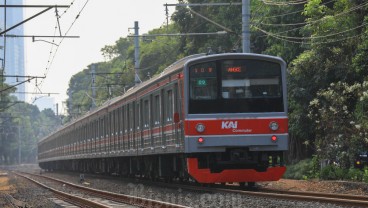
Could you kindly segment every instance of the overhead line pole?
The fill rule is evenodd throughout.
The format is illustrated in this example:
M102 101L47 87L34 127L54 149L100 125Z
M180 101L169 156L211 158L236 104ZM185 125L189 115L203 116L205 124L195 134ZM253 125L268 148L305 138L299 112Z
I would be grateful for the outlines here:
M242 0L242 41L242 47L243 53L250 53L250 28L249 24L250 16L250 0Z
M134 59L135 73L135 85L139 84L140 83L139 74L138 76L140 64L139 59L139 28L138 21L135 21L134 24L134 32L135 36L134 40L135 50L134 56L135 60Z
M92 75L92 101L91 110L93 110L96 106L95 100L96 98L96 85L95 87L96 79L96 65L94 64L91 65Z
M6 59L6 38L4 38L4 42L3 53L4 51L3 58L3 64L2 73L0 74L4 75L5 71ZM6 25L7 19L7 11L8 10L4 9L4 30L8 29L7 28L7 23ZM2 89L4 86L4 79L3 77L1 81L2 83ZM4 4L6 7L7 3L7 0L4 0Z

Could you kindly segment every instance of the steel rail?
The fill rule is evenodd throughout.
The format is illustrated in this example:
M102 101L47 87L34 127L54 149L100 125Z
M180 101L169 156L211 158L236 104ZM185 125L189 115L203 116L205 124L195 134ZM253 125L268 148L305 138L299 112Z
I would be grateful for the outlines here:
M295 191L285 190L281 190L266 188L261 188L260 191L262 191L270 193L275 193L293 195L304 195L318 197L332 198L343 199L353 200L366 201L368 202L368 196L358 195L345 194L327 193L318 192L302 191Z
M261 189L260 188L258 192L254 191L234 190L224 188L213 188L217 191L231 192L232 193L264 197L292 200L305 201L309 201L326 203L330 203L340 205L355 206L364 207L368 207L368 198L363 196L359 197L360 196L353 197L353 195L337 194L324 193L312 192L307 192L285 191L273 191L273 192L269 190L269 192L265 189Z
M40 186L50 191L55 194L58 198L64 201L66 201L72 204L83 207L98 208L109 208L109 207L104 205L97 202L94 202L80 197L63 192L47 186L33 179L22 174L21 174L14 172L17 175L27 179Z
M100 190L86 187L71 183L58 179L46 176L33 174L29 173L26 173L37 177L41 177L50 180L65 184L71 187L79 189L89 193L95 196L96 196L118 202L132 205L142 207L150 207L171 208L189 208L186 206L160 201L134 196L122 194L115 193L107 191Z
M221 186L215 185L211 187L196 186L192 185L182 184L171 184L156 182L152 182L152 184L174 188L179 188L189 190L209 192L224 192L236 194L247 195L270 198L292 200L297 201L301 201L318 202L335 204L340 205L353 206L364 207L368 207L368 197L361 195L337 194L329 193L313 192L291 191L280 190L261 188L253 190L246 190L234 189L234 186Z

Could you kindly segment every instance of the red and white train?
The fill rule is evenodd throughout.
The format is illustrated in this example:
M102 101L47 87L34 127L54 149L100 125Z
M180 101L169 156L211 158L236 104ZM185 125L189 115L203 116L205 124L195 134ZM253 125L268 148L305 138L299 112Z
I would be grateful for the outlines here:
M105 173L152 178L189 180L193 179L200 183L209 183L273 181L281 178L285 170L283 155L288 148L288 127L286 77L286 63L277 57L255 54L225 53L227 54L207 55L203 54L190 56L178 61L170 66L159 75L130 89L126 93L107 102L99 108L68 124L40 141L38 145L39 166L44 169L65 170L84 172Z

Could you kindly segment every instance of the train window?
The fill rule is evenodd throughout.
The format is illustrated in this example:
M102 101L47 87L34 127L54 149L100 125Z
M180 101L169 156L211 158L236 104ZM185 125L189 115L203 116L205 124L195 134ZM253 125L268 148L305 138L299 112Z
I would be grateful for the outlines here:
M228 60L222 62L222 65L221 69L222 73L222 88L221 92L224 99L244 98L265 97L270 97L281 96L280 77L280 73L277 73L277 70L264 70L270 67L265 65L265 68L252 68L250 64L245 64L243 60Z
M189 106L188 113L193 114L224 113L247 113L270 112L284 112L283 94L282 71L279 63L269 61L253 59L231 59L227 60L220 60L197 64L189 67Z
M115 120L116 120L115 124L116 128L115 127L116 134L119 134L120 130L120 116L121 116L120 112L120 108L119 107L116 111L116 115Z
M124 109L123 105L120 109L120 117L119 121L120 119L119 124L120 133L121 135L124 131L123 125L125 125L123 123L124 119L123 121L124 117Z
M159 125L160 123L160 113L161 115L160 106L160 96L158 95L157 94L154 98L154 110L153 114L155 115L153 115L154 121L154 125Z
M127 133L129 126L129 121L128 116L129 118L128 114L129 110L127 109L129 109L129 105L127 105L123 108L125 109L124 112L124 132Z
M134 109L134 104L129 104L129 131L133 131L134 127L134 111L133 107Z
M144 128L149 128L150 111L149 102L149 100L144 100L143 115L143 122Z
M190 98L194 100L212 100L217 98L217 78L216 63L214 62L209 62L207 63L199 64L192 67L191 66L189 71L190 75Z
M171 122L173 119L173 94L172 90L169 90L165 93L167 93L167 101L166 116L166 120L167 122Z
M140 129L141 115L140 103L138 102L137 101L136 110L135 118L136 124L136 129L138 130Z

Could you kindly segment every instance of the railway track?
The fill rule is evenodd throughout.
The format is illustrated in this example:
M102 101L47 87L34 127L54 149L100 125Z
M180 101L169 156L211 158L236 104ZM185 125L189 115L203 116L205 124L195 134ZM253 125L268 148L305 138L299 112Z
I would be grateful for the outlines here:
M308 202L316 202L332 204L345 206L364 207L368 207L368 197L364 196L343 194L336 194L316 192L311 192L291 191L271 189L263 188L259 188L252 190L245 190L240 187L236 186L224 186L216 185L208 187L202 186L196 186L185 184L181 184L175 183L173 184L158 182L143 181L144 185L149 185L162 187L166 187L172 189L176 189L187 190L198 193L198 192L211 193L217 193L234 194L242 196L251 196L267 198L273 198L277 200L305 201ZM61 183L69 184L58 179ZM86 187L75 185L82 188L86 188ZM183 206L177 205L174 207L181 207ZM46 176L42 177L50 178ZM166 206L160 206L163 207L168 207Z
M228 193L251 196L271 198L287 200L316 202L327 203L338 205L346 206L363 207L368 207L368 197L361 195L337 194L333 193L311 192L281 190L265 188L258 188L250 190L245 190L240 187L233 186L213 185L209 187L198 186L188 185L182 185L178 186L178 184L173 185L161 182L159 186L168 186L172 188L179 188L188 190L208 192L212 193L216 193L220 192L223 193Z
M86 187L78 185L57 179L45 176L37 175L29 173L25 173L13 172L16 174L27 179L52 192L60 199L69 203L82 207L104 208L111 207L151 207L174 208L185 208L185 206L154 200L139 197L120 194L99 190ZM84 194L71 194L61 191L57 190L38 181L31 177L36 177L48 180L55 182L60 183L65 187L76 189L80 192L84 192ZM25 175L30 175L30 177Z
M263 197L270 197L280 199L292 200L303 201L310 201L317 202L334 204L338 205L360 207L368 207L368 197L364 196L353 195L343 194L336 194L328 193L314 192L292 191L261 188L257 190L253 191L235 190L227 188L214 188L218 191L230 192L232 193L248 195Z

